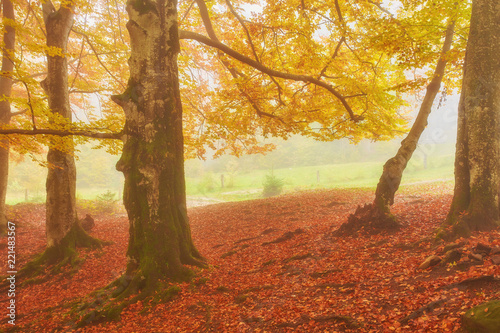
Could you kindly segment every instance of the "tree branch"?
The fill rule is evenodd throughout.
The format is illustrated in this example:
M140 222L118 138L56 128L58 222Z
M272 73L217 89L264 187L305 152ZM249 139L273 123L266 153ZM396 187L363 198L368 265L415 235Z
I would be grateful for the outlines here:
M229 9L239 22L245 32L247 39L252 50L252 52L256 61L260 62L259 56L258 55L254 44L249 31L247 27L246 26L245 21L241 18L232 5L230 1L231 0L226 0L226 3ZM285 105L285 104L282 100L281 96L282 88L279 84L274 77L270 76L271 79L278 89L278 98L280 102L280 104Z
M197 5L199 9L200 13L205 29L209 37L214 40L219 41L214 29L211 21L209 15L208 10L204 1L205 0L196 0Z
M123 132L117 133L98 133L87 131L82 130L68 131L64 131L48 129L35 129L31 130L17 129L0 129L0 135L10 135L14 134L27 135L52 135L64 137L65 136L81 136L99 139L117 139L122 140L123 136Z
M342 95L329 84L311 76L287 73L271 69L256 61L234 50L218 41L207 37L200 34L183 30L179 30L179 39L189 39L197 41L208 46L213 47L221 51L235 59L268 75L294 81L299 81L313 84L321 87L325 89L335 96L342 104L348 113L351 119L355 122L363 120L362 116L354 114L353 110Z
M209 16L209 13L204 0L196 0L197 5L200 11L200 15L204 24L206 31L210 38L209 40L212 40L218 43L222 44L219 40L216 34ZM237 86L240 91L254 109L259 117L268 116L279 119L283 123L285 122L277 116L267 113L262 111L254 100L237 84ZM222 63L228 70L234 79L238 78L238 76L244 77L244 75L240 73L234 68L232 68L230 63L226 60L221 57L221 50L219 50L219 58ZM277 82L271 77L276 83L278 87L278 92L280 103L284 104L281 98L281 88ZM258 58L256 54L255 55L257 60L256 61L258 64Z
M342 36L342 37L339 41L331 58L330 59L321 71L319 77L318 75L318 79L319 79L324 76L326 77L325 75L326 71L331 63L337 56L343 42L345 42L345 36Z
M388 10L381 5L381 4L371 0L367 0L367 2L372 4L377 7L383 12L387 14L392 18L395 19L394 14L393 14Z
M233 15L238 20L244 31L247 37L247 41L248 41L251 48L256 61L260 61L256 51L256 49L252 40L250 33L243 20L236 11L229 0L225 0L226 4Z
M343 25L344 25L344 21L341 9L340 8L340 4L339 6L338 0L335 0L335 8L338 16L339 22Z
M97 52L94 47L89 37L85 33L72 29L73 32L77 34L82 35L86 40L93 52L96 57L96 58L101 65L110 76L124 88L126 88L124 84L113 75L99 57Z

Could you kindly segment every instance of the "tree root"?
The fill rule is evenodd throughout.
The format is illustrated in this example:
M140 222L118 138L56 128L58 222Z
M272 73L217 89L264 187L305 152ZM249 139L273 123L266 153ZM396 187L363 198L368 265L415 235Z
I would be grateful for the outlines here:
M82 327L91 324L96 324L102 322L116 320L120 320L120 315L124 308L131 304L147 297L151 295L151 292L144 291L128 301L127 298L139 290L138 282L139 280L137 276L133 278L127 275L124 275L113 282L103 289L96 292L90 296L94 298L91 301L83 303L78 309L79 312L77 321L76 328Z
M126 273L111 283L103 289L91 294L92 300L81 305L78 310L79 311L76 327L81 327L92 324L120 319L121 312L128 306L142 300L153 297L152 303L168 302L173 299L180 291L179 287L168 282L163 282L166 278L170 281L190 281L196 274L189 268L183 265L190 265L206 269L207 265L202 257L195 253L193 256L185 255L179 266L174 265L162 264L160 268L151 261L142 266L132 261L129 262Z
M474 231L489 231L500 228L500 222L472 216L467 213L463 213L461 214L450 214L444 224L436 230L436 240L442 239L446 241L452 241L461 237L469 237Z
M409 315L405 317L398 321L403 325L406 325L409 321L417 318L422 316L425 312L430 312L444 304L450 300L449 298L445 298L439 300L433 301L426 305L420 308L413 312Z
M157 276L147 278L143 272L139 270L133 275L125 274L107 286L103 289L91 294L92 300L81 305L78 310L79 313L76 328L82 327L91 324L95 324L110 321L115 321L120 319L121 312L128 306L135 303L149 298L153 298L153 303L162 303L170 301L180 292L179 286L162 283Z
M84 260L78 256L77 247L96 249L102 248L102 246L111 244L111 242L103 241L95 238L89 235L82 229L80 225L76 224L58 245L46 248L44 252L29 262L18 272L17 276L21 279L26 279L23 284L30 284L44 281L51 275L60 273L63 267L69 265L73 268L72 271L76 271ZM47 273L45 277L36 278Z
M283 328L296 328L310 321L321 322L328 322L339 323L344 324L346 328L351 329L358 329L363 326L363 324L350 317L346 316L339 315L333 314L329 314L324 316L313 316L313 317L306 315L302 315L297 321L293 322L284 322L276 325L276 327Z

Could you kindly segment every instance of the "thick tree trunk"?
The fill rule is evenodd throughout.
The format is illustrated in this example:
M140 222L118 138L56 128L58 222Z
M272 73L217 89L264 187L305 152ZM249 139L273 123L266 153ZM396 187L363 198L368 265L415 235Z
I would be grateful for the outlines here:
M339 234L349 234L357 232L361 228L373 232L390 229L396 229L400 226L390 211L390 207L394 202L394 196L399 187L403 173L417 146L421 135L427 126L428 120L435 98L439 91L447 62L446 55L450 49L453 40L454 30L454 23L451 23L447 28L441 56L436 66L433 77L426 89L426 93L419 110L417 117L406 138L401 142L401 146L395 156L390 159L384 164L383 171L376 189L375 198L373 203L357 209L355 213L350 215L347 222L342 225L339 230Z
M7 74L13 72L13 63L10 58L14 56L15 40L15 28L4 19L10 20L12 23L15 19L13 4L10 0L2 0L2 6L5 31L3 36L4 46L2 53L2 73L4 73L0 78L0 96L2 100L0 102L0 126L9 124L11 116L11 110L9 98L11 94L12 82L12 77ZM8 180L9 160L9 141L7 137L0 139L0 235L6 231L7 223L7 219L5 213L5 206Z
M485 0L473 0L470 30L465 61L464 73L458 119L458 128L455 165L455 183L454 196L449 214L446 222L438 236L446 236L446 230L452 226L453 235L468 235L471 231L488 230L498 227L499 223L500 145L500 35L498 27L500 20L500 8L496 2Z
M123 107L126 117L125 131L126 135L122 156L117 165L117 169L125 174L124 201L130 223L130 237L127 255L129 259L126 275L132 280L124 294L134 293L140 289L144 291L154 289L158 279L174 278L184 278L189 271L184 265L203 265L201 256L193 245L187 215L184 176L182 118L182 110L178 79L177 56L179 49L176 6L176 0L138 1L128 1L127 10L130 18L127 26L131 38L130 77L126 92L112 99Z

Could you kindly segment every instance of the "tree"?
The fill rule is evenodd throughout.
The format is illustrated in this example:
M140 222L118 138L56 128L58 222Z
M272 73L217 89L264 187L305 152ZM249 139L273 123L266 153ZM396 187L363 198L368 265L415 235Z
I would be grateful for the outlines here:
M432 109L433 103L440 89L449 55L448 54L452 45L455 24L454 21L446 28L445 38L441 54L437 64L431 81L426 89L426 93L422 102L417 116L408 134L401 143L401 146L394 157L390 158L384 165L382 174L378 182L373 203L357 208L356 212L348 217L348 221L342 225L338 231L339 234L346 233L355 233L360 229L371 229L370 232L378 232L384 230L395 230L400 226L395 217L390 213L390 207L394 202L394 196L400 185L403 173L408 163L417 147L419 139L427 125L428 117Z
M15 30L14 26L15 18L13 3L9 0L2 1L3 24L5 31L3 36L2 57L2 66L1 70L3 74L0 78L0 126L10 123L11 113L10 98L12 86L12 73L14 66L12 59L15 46ZM7 218L5 214L5 208L7 188L9 164L9 142L8 138L0 138L0 234L6 231L7 223Z
M427 120L444 78L448 75L445 87L445 92L452 89L455 82L460 81L453 69L446 71L447 64L451 63L458 67L464 45L459 42L465 38L458 38L458 45L451 49L456 28L459 35L468 22L467 18L470 8L466 3L445 2L439 3L425 1L416 1L411 4L405 4L401 18L395 16L379 4L372 3L392 17L398 28L406 35L401 44L422 43L431 36L442 34L440 26L442 18L435 15L436 11L446 13L449 23L444 33L445 38L433 72L429 77L429 82L425 90L425 94L416 118L411 128L394 157L390 158L384 165L382 174L377 185L375 196L373 203L358 207L355 213L350 215L347 222L342 225L338 231L339 234L350 234L355 233L361 229L377 232L384 230L396 230L400 225L390 211L390 207L394 202L394 197L400 185L403 173L418 144L419 139L427 125ZM439 45L431 37L426 49L409 56L406 49L399 46L394 56L409 58L415 58L419 61L412 62L411 66L427 67L434 51L431 44Z
M188 270L184 265L204 266L203 259L193 244L187 217L183 157L184 149L182 129L182 107L178 80L177 55L180 50L177 23L177 2L170 0L158 0L145 3L141 1L129 1L126 8L130 18L127 26L131 40L131 55L129 61L130 77L127 89L122 95L114 96L113 100L123 108L126 116L124 148L121 159L117 162L117 169L123 172L125 177L124 194L124 204L127 210L130 223L130 237L127 255L130 259L127 265L127 274L132 278L122 297L142 289L144 296L155 290L160 279L167 277L177 279L185 277Z
M46 201L46 226L47 246L45 252L27 265L27 271L36 266L43 263L53 264L58 263L57 267L75 259L76 255L75 246L100 246L100 242L87 234L78 221L76 209L76 168L73 153L73 138L68 138L54 138L58 143L53 142L47 154L48 170L46 185L47 196ZM68 83L68 63L66 55L69 34L73 25L73 12L72 3L64 3L56 10L51 1L47 1L43 5L44 20L46 29L48 49L52 48L52 53L47 53L47 77L40 83L47 95L49 107L52 113L56 116L71 122L72 114L70 106Z
M386 47L399 37L392 34L377 36L390 23L390 19L384 18L375 6L367 2L360 2L354 6L345 1L275 2L264 2L261 12L253 14L244 8L241 1L224 1L219 7L208 6L202 1L197 1L199 14L186 3L181 22L181 38L184 52L180 54L184 64L180 69L186 118L191 123L198 121L200 125L197 132L186 131L187 143L196 142L195 148L207 145L218 153L227 152L235 153L255 152L253 141L247 140L249 132L264 137L277 136L285 138L297 133L325 141L347 138L353 142L366 138L373 140L388 140L405 129L405 122L400 109L404 102L399 96L413 84L403 76L403 67L393 60ZM188 145L188 156L192 156L192 145ZM220 138L228 143L215 145ZM206 72L210 73L208 80L204 77ZM200 72L204 75L191 75Z
M500 7L494 2L483 0L473 0L472 5L472 14L463 75L462 91L458 111L458 122L455 167L455 184L453 200L447 219L438 235L442 237L462 235L467 235L472 231L490 230L499 226L500 152L500 44L498 29L498 23L500 19Z
M130 76L125 92L112 98L124 110L126 120L123 133L93 133L67 122L66 111L67 99L51 100L51 89L47 87L51 108L60 108L59 116L51 119L65 120L48 129L4 130L0 133L49 134L62 136L85 135L100 138L123 138L124 144L122 156L116 167L125 174L124 199L130 222L130 239L127 254L129 260L125 274L111 286L119 286L114 292L119 310L129 302L146 297L159 288L161 281L167 279L181 279L191 274L186 265L205 266L204 260L193 244L186 213L183 157L184 151L181 92L192 90L186 97L205 105L214 104L210 114L215 127L221 131L229 149L238 154L242 152L240 134L246 138L275 135L287 137L292 133L302 133L324 140L347 137L354 141L367 137L375 140L391 138L404 127L404 119L397 111L403 103L399 96L408 81L395 61L384 52L384 45L375 35L356 34L353 27L358 17L362 23L360 30L370 32L388 20L378 18L373 4L363 2L361 7L338 1L325 5L321 0L310 6L269 1L266 5L262 21L250 24L230 1L225 1L225 15L219 15L220 7L214 6L207 8L205 1L197 0L199 15L193 15L189 3L183 3L183 19L196 31L198 21L207 32L178 30L177 2L173 0L129 0L127 6L131 51L129 62ZM179 38L203 44L208 54L203 58L193 57L192 63L214 58L214 76L218 79L216 93L195 90L191 80L179 84L179 75L184 76L187 70L178 68L177 60L180 49ZM67 168L64 193L71 194L71 161L59 153L53 161ZM69 15L66 4L57 11L49 11L46 30L51 22L65 23ZM207 118L206 108L200 109L188 102L190 112L187 117L197 114L203 119ZM62 69L65 57L51 53L49 59ZM327 34L320 30L324 20L333 33ZM217 140L213 133L205 140L200 140L194 145ZM117 313L113 307L99 315L106 317ZM60 24L67 29L56 36L68 36L67 24ZM269 40L280 40L268 48ZM126 297L140 292L132 301ZM64 50L64 44L57 44L57 50ZM328 47L320 48L323 41L328 41ZM69 208L63 215L72 216ZM215 18L217 24L212 24L211 18ZM201 137L208 132L201 130Z
M193 244L187 217L184 177L184 149L182 120L183 116L178 73L177 56L180 51L179 38L195 40L218 50L218 57L231 57L245 64L247 70L255 70L270 78L275 85L281 85L276 80L299 82L306 87L310 85L323 89L327 92L331 102L333 98L347 115L346 121L361 122L365 117L356 114L345 97L331 84L313 76L291 73L273 69L223 44L217 37L209 16L209 12L204 1L196 1L205 28L209 37L193 32L178 30L177 15L177 2L173 0L142 1L134 0L127 3L129 18L127 25L131 41L131 55L129 61L130 77L125 92L112 98L123 109L126 117L123 153L116 167L125 175L124 200L130 223L130 238L127 253L128 261L126 273L112 285L119 286L113 293L120 304L106 308L97 318L109 317L117 314L129 302L146 297L159 288L162 279L181 279L190 275L190 270L184 265L205 266L204 260ZM257 109L260 117L280 119L255 105L253 100L238 83L245 69L238 69L223 58L220 63L231 73L237 73L236 88L253 110ZM91 312L84 320L96 319L96 314ZM140 294L130 300L123 301L140 290ZM393 111L382 107L380 113ZM387 135L391 131L387 128L381 135ZM359 103L353 96L352 104ZM376 115L369 121L378 121ZM290 110L296 109L292 103Z

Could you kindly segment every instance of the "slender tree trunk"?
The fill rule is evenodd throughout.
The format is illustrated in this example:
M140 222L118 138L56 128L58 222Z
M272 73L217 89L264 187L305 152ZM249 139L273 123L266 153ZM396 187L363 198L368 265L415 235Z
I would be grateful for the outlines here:
M406 138L401 142L401 146L395 156L390 159L384 164L383 171L376 189L375 198L373 203L362 207L358 207L355 213L349 216L347 223L343 224L339 230L339 234L355 232L361 228L375 229L371 231L386 229L395 229L400 226L390 211L390 207L394 202L395 194L399 187L403 173L417 146L421 135L427 126L428 120L435 98L439 91L447 62L446 55L450 49L453 40L454 30L454 21L447 28L441 56L436 66L433 77L426 89L426 93L418 113L417 117Z
M75 247L79 245L86 246L98 245L98 241L87 235L78 222L76 208L76 168L73 155L65 149L58 148L57 142L53 142L53 146L49 148L47 159L49 166L46 184L46 226L47 248L40 259L49 263L59 262L63 263L76 257ZM69 35L73 22L73 12L70 5L62 6L56 11L50 1L43 4L45 25L47 33L47 46L59 49L63 55L47 55L48 70L46 79L41 83L47 95L50 111L71 121L72 116L69 99L68 84L67 44ZM67 138L63 140L73 140Z
M5 22L6 20L15 21L15 15L13 5L10 0L2 0L2 6L5 31L3 36L4 46L2 52L2 65L1 69L4 74L0 78L0 96L2 99L0 102L0 126L9 124L11 116L11 110L9 98L11 94L12 82L12 78L8 73L13 72L13 63L11 60L14 55L15 41L15 29L11 23ZM9 141L7 137L0 139L0 234L6 231L7 223L7 219L5 213L5 206L8 180L9 160Z
M425 95L419 110L417 117L406 138L402 141L401 146L395 156L387 161L384 166L382 175L377 186L375 199L373 205L386 213L390 213L390 207L394 202L394 196L399 187L403 173L417 146L421 135L425 129L428 123L428 117L432 109L432 106L439 91L447 62L446 55L450 49L453 40L454 30L454 22L448 26L442 51L442 55L437 64L435 69L433 78L427 87Z
M142 289L145 295L156 287L159 279L174 278L184 278L189 271L184 265L203 265L201 257L193 244L187 216L184 174L182 112L178 78L177 57L179 50L179 44L177 23L176 0L139 1L128 1L127 10L130 18L127 26L131 38L130 77L127 90L122 95L114 96L113 100L123 108L126 116L125 132L126 136L122 156L117 165L117 169L125 174L124 197L124 204L127 210L130 223L130 236L127 255L129 259L126 276L130 277L131 281L123 295L134 293Z
M46 184L47 197L46 202L46 232L48 248L61 246L63 240L73 227L77 219L75 199L76 185L76 168L74 158L71 154L50 146L47 156L49 167ZM47 55L47 61L48 67L47 76L42 85L48 97L48 101L51 112L58 114L71 121L72 116L69 102L67 60L67 56L53 56ZM60 49L62 53L66 53L69 34L73 23L73 14L70 8L61 7L58 11L54 11L46 16L45 23L47 34L47 46ZM43 11L47 12L46 6Z
M455 164L455 183L454 196L447 220L439 236L446 236L446 229L452 225L453 235L467 235L470 231L488 230L498 227L499 223L500 145L500 35L498 25L500 21L500 8L496 2L485 0L473 0L472 15L464 69L461 97L458 112L458 127Z

